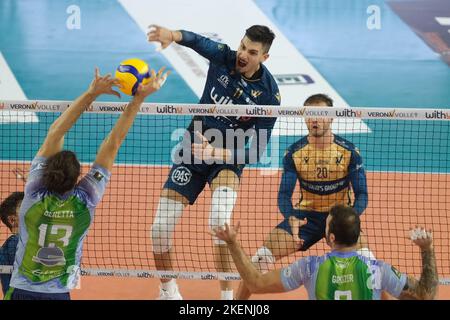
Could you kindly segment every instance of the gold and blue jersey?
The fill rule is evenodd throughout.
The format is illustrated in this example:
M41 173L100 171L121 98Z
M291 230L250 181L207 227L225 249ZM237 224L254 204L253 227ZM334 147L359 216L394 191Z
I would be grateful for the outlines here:
M308 142L308 137L304 137L292 145L287 151L283 160L283 171L278 198L279 210L286 218L293 214L296 210L320 212L327 212L335 205L353 205L358 214L362 213L367 205L367 190L366 177L362 159L356 147L347 140L335 135L332 144L325 148L318 148ZM292 196L298 180L300 187L300 200L294 207L292 203ZM351 195L353 189L354 196Z

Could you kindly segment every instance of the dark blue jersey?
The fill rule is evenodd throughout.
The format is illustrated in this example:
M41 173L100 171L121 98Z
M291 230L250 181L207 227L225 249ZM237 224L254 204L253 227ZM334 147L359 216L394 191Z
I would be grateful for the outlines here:
M0 249L0 265L8 265L13 266L18 242L19 238L18 235L11 235L5 242ZM7 290L9 289L11 274L0 274L0 278L2 287L3 295L5 295Z
M281 100L278 87L273 77L265 66L261 64L260 68L255 78L248 79L235 71L237 52L230 49L227 45L213 41L194 33L186 31L181 31L183 40L178 43L192 49L210 61L205 87L199 104L239 104L262 105L280 105ZM210 129L219 129L225 138L227 129L234 130L238 129L247 130L251 128L255 129L255 134L259 143L254 143L248 148L236 148L231 149L234 155L233 159L241 159L245 156L245 163L251 163L249 155L253 153L256 157L250 158L259 160L266 147L261 141L268 142L276 119L272 117L243 117L221 116L201 116L193 119L201 119L203 131ZM254 113L249 111L249 115L268 111L255 108ZM263 133L267 137L260 138ZM221 144L226 148L226 142Z

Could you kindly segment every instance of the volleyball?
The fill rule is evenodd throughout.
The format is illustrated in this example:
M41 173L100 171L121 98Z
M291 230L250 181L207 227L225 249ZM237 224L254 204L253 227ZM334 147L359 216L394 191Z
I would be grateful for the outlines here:
M144 61L136 58L132 58L121 62L116 71L115 77L120 80L122 87L118 88L124 93L128 95L134 95L140 83L144 84L148 83L150 77L148 64Z

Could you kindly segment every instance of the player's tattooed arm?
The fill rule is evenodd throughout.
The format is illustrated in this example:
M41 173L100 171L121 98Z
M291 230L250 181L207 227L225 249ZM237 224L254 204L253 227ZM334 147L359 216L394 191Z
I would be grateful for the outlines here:
M423 239L413 239L415 243L421 247L422 267L422 273L420 279L418 280L413 277L409 276L402 292L399 298L402 299L434 299L437 293L439 282L434 249L431 242L432 241L431 232L427 232L426 235Z

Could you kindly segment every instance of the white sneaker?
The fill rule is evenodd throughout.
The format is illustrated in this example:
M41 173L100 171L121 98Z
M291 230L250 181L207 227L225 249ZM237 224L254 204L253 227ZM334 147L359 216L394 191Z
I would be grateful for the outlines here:
M168 290L162 289L160 286L160 293L158 298L156 299L159 300L183 300L183 299L177 287L175 290Z

